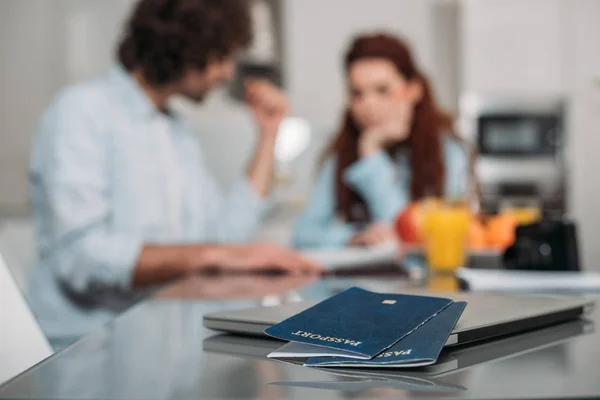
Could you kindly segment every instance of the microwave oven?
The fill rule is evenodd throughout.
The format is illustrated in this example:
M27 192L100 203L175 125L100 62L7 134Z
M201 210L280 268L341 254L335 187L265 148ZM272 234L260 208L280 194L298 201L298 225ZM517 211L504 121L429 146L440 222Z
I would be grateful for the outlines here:
M485 113L478 116L477 123L477 146L480 156L518 157L555 156L562 146L562 114L552 114L528 113L524 111L517 112L507 112Z
M461 121L460 131L476 150L478 155L475 165L475 174L479 188L479 205L486 212L497 212L510 206L536 206L543 212L561 216L567 211L567 149L568 139L564 126L565 105L563 99L557 96L530 96L469 94L461 98Z

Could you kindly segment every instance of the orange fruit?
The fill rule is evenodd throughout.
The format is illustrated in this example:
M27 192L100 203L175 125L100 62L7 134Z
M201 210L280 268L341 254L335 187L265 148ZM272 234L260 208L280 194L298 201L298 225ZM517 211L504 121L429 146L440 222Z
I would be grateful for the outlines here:
M513 216L506 214L501 214L491 218L488 222L486 232L486 240L489 247L503 250L512 245L515 239L515 230L517 226L517 223Z
M487 236L485 227L476 217L472 217L469 225L468 236L467 244L469 249L474 249L479 250L487 248Z
M531 224L537 222L541 219L541 213L539 209L533 208L512 208L514 209L509 209L502 212L502 214L507 214L514 218L515 222L519 225L526 225Z

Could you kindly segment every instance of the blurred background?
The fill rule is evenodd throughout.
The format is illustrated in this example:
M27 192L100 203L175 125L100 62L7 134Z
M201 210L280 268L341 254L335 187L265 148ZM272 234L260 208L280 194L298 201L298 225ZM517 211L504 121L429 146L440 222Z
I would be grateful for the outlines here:
M507 202L532 203L551 212L572 217L578 224L582 265L587 269L600 269L600 245L600 218L597 207L600 190L600 124L600 0L255 0L255 45L239 60L241 74L262 74L280 83L289 96L294 116L300 118L279 147L280 169L276 197L278 205L259 238L286 243L295 212L309 194L319 157L339 123L345 91L342 56L354 34L384 30L399 34L410 42L421 66L428 72L442 105L456 116L459 133L479 149L480 155L476 169L482 188L482 206L494 210ZM0 249L22 285L36 252L28 206L27 166L31 139L40 116L58 90L66 85L103 74L111 64L122 25L134 0L0 0ZM177 101L175 106L195 126L211 167L224 188L244 169L255 138L254 129L234 83L213 95L200 107Z

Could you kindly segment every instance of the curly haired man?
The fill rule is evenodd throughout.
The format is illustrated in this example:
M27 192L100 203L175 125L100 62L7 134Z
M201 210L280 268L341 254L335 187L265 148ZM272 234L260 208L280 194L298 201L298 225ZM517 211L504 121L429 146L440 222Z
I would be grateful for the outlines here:
M281 269L291 273L315 273L320 268L291 251L270 245L248 245L266 209L274 161L274 146L279 124L287 113L286 97L266 81L246 81L246 98L259 132L256 149L246 173L228 193L222 193L207 167L195 133L168 106L169 97L179 95L200 103L210 91L233 77L235 54L251 42L250 2L243 0L141 0L135 8L125 30L118 52L118 61L105 76L64 89L44 113L34 141L30 169L31 195L36 223L39 253L29 292L30 302L45 332L54 343L69 342L105 322L129 306L141 295L139 291L187 275L214 269L249 272L267 269Z

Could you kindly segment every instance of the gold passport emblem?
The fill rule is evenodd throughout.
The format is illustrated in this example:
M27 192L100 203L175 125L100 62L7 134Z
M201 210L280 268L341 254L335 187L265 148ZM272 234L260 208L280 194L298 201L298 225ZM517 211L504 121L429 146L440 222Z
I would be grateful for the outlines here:
M397 301L395 300L385 300L381 303L387 305L391 305L396 304Z

